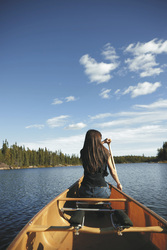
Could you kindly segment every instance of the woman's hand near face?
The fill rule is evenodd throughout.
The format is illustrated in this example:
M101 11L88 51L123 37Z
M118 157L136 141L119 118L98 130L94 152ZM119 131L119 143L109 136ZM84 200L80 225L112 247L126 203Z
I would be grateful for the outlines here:
M109 145L111 143L111 139L109 138L107 138L103 141L102 142L103 144L106 143Z

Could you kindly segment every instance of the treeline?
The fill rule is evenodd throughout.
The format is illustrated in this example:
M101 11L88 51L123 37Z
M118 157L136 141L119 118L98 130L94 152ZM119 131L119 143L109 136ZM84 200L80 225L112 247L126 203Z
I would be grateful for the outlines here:
M157 161L157 157L147 157L143 155L144 156L137 156L129 155L127 156L118 156L114 157L115 163L135 163L150 162L155 162Z
M7 140L6 139L3 143L2 147L0 150L0 163L4 163L10 166L15 167L41 166L55 166L64 165L62 166L71 165L81 165L81 162L79 157L73 154L72 156L67 155L62 153L61 150L59 151L52 152L48 150L47 149L47 148L44 149L40 148L37 150L30 150L28 147L26 150L24 146L18 146L17 143L16 143L10 147ZM163 147L157 150L158 152L156 157L136 156L131 155L127 156L116 156L114 157L115 163L133 163L150 162L167 161L167 142L163 142Z
M158 148L157 160L160 161L167 161L167 142L164 142L163 145L163 147L159 149Z
M10 147L7 140L4 141L2 147L0 150L0 163L4 163L10 166L14 167L18 167L39 166L53 166L64 165L62 166L69 165L81 165L79 157L73 155L71 156L64 154L60 151L50 152L52 151L47 150L47 148L44 149L40 148L37 150L30 150L28 147L26 150L24 146L18 146L17 143L16 143Z
M150 162L158 162L163 161L161 162L167 161L167 142L164 142L162 148L158 149L157 152L158 150L157 156L153 157L147 157L143 155L144 156L132 156L134 155L126 156L118 156L114 157L114 159L116 163L133 163Z

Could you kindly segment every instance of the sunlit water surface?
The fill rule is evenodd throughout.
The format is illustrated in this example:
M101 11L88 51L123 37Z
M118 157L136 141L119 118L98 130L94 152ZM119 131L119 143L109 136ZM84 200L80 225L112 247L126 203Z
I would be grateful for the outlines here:
M43 207L56 196L66 189L83 175L83 168L79 165L74 167L67 167L45 168L31 169L9 170L1 170L0 173L0 243L0 249L5 249L28 221ZM149 164L145 163L143 164L117 164L117 171L121 182L123 186L123 191L146 206L151 209L162 217L167 220L167 184L166 180L167 174L167 164ZM115 185L114 181L112 179L109 175L106 180Z

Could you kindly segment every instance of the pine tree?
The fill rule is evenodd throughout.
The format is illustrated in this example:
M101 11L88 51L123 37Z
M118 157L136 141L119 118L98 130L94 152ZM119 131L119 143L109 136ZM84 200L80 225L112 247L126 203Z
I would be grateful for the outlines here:
M163 147L159 149L158 150L158 155L157 156L158 160L164 161L167 160L167 142L164 142L163 145Z

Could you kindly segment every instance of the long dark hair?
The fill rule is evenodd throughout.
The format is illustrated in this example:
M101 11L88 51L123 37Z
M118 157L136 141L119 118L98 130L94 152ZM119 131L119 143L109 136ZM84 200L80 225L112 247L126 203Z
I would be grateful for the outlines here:
M81 158L84 169L85 170L90 173L94 173L97 172L100 167L107 163L109 155L109 154L108 150L104 147L101 141L102 137L101 133L99 131L95 130L88 130L85 137L84 145L80 153L81 153Z

